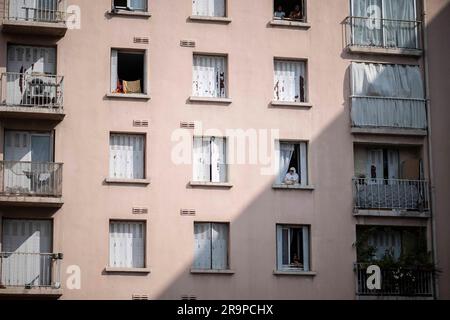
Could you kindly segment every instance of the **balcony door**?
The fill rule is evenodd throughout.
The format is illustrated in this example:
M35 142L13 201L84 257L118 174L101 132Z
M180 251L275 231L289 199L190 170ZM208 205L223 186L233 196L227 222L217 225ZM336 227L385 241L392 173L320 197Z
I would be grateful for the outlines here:
M10 219L3 219L2 238L1 284L7 286L47 286L51 285L51 277L52 261L50 253L52 252L52 221L48 220L32 220Z
M50 163L52 159L53 152L52 133L39 133L16 131L5 131L4 166L4 187L6 192L11 193L28 194L38 192L50 179L51 172Z

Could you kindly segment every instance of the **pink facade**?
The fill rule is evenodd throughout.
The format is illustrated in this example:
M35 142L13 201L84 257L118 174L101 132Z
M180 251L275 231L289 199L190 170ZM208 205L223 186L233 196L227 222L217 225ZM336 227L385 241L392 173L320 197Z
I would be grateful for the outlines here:
M148 10L111 10L111 0L68 0L69 9L81 13L79 27L54 21L59 16L14 19L5 13L12 9L6 0L0 2L5 12L0 39L0 71L3 75L0 111L0 155L3 181L0 196L0 249L3 263L0 296L40 295L64 299L129 299L140 296L152 299L179 299L186 296L201 299L354 299L374 296L360 294L355 273L357 230L362 226L384 226L425 230L425 246L442 272L437 279L438 294L431 286L417 297L450 299L449 202L450 153L447 102L450 45L446 36L450 19L450 1L442 0L417 1L413 37L418 43L411 48L378 45L348 45L347 40L360 25L347 19L351 14L350 0L304 1L303 20L273 20L274 0L226 1L225 17L203 17L193 13L192 0L148 0ZM222 170L219 151L217 172L212 167L207 180L197 181L192 163L178 164L173 162L174 134L199 135L185 123L220 132L204 136L225 136L228 129L279 130L279 137L266 139L298 144L292 154L298 154L299 184L290 187L276 181L278 177L260 173L267 164L230 163ZM359 125L352 114L352 62L414 66L419 72L424 91L423 99L409 98L430 114L426 127ZM53 77L40 78L42 82L30 87L49 91L42 99L24 89L25 73L12 69L20 54L32 60L42 52L48 73L64 76L63 86ZM305 63L293 73L301 82L284 101L274 101L274 60ZM224 64L214 65L220 77L207 78L215 93L201 98L195 92L195 59L194 55L224 57ZM222 249L211 241L211 268L201 268L194 247L202 247L194 223L210 223L209 228L225 238ZM112 140L111 134L127 134L134 138L132 155L119 163L126 151ZM36 267L25 271L11 263L23 259L13 254L37 253ZM132 236L132 244L114 235L113 223L123 221ZM285 267L282 225L292 228ZM132 69L126 62L132 55L140 69L134 79L124 75ZM45 241L47 224L31 224L42 220L51 222L49 239ZM133 250L131 259L117 248L122 245ZM128 93L117 93L115 83L128 87ZM50 168L34 167L34 162L53 163ZM220 262L214 262L215 250L223 250ZM391 198L378 199L380 186ZM14 85L20 92L15 100L11 98ZM384 163L398 160L395 170ZM303 257L297 265L292 250ZM376 149L381 160L370 160ZM392 181L399 181L396 191L392 191ZM54 168L62 162L62 175ZM43 257L40 253L63 253ZM296 236L303 245L293 245ZM118 68L112 61L115 50ZM57 103L63 94L62 110ZM34 47L55 49L33 51ZM47 158L39 153L46 147ZM40 244L40 252L31 246Z

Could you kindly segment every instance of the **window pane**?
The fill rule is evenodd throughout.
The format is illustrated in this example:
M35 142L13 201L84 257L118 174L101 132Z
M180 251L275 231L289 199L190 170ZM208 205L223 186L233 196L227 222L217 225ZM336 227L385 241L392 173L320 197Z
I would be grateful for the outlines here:
M110 266L120 268L141 268L145 267L145 222L110 222Z
M282 232L282 264L285 265L289 265L289 229L284 229L283 227Z
M224 17L225 15L225 8L226 0L193 0L193 15L203 16L207 16Z
M193 265L195 269L212 269L211 262L211 223L194 223L194 261Z
M219 223L213 223L212 226L212 269L216 269L221 270L228 269L228 246L229 232L229 228L227 224Z
M199 97L226 98L226 58L219 56L194 55L193 68L193 96Z
M111 134L110 139L110 178L125 179L144 179L144 163L145 141L145 135L117 134Z

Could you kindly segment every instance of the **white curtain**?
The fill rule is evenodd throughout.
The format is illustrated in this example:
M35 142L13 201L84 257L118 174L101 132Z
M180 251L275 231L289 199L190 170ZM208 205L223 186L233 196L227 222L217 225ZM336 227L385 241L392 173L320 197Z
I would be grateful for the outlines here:
M111 93L114 93L116 90L118 86L118 51L114 49L111 52Z
M193 4L193 15L201 16L220 17L224 17L226 12L225 7L225 1L227 0L192 0Z
M392 127L426 129L426 111L424 99L424 90L421 73L419 67L415 66L394 65L361 63L352 63L352 77L351 81L352 91L352 117L353 125L358 126L387 127Z
M294 144L286 143L280 143L279 148L280 154L279 165L278 184L282 184L287 173L289 169L289 165L291 161L295 148Z
M144 179L144 162L145 140L144 135L120 134L111 134L110 139L110 178L125 179Z
M384 19L387 19L384 24L384 30L385 46L389 47L406 48L417 48L417 42L418 30L415 22L416 20L416 15L415 0L383 0L383 15ZM396 21L389 21L394 20Z
M210 56L194 55L193 64L193 96L199 97L226 98L226 58L219 56Z
M382 31L381 27L382 9L382 0L352 0L352 16L354 17L352 21L353 44L365 46L382 46Z
M211 182L211 172L210 168L211 164L211 145L209 137L194 137L193 144L193 180L199 182Z
M193 267L196 269L211 269L211 223L194 223L194 258Z
M212 269L217 270L224 270L228 269L228 225L224 223L212 223L212 244L211 242L212 249Z
M145 224L142 222L110 222L110 267L123 268L141 268L145 267Z
M305 102L306 97L305 96L305 62L299 61L291 61L275 60L274 65L274 101L301 102Z
M375 247L375 255L376 259L380 260L384 258L384 256L388 253L393 255L395 259L399 259L401 252L402 248L401 241L401 233L398 231L392 231L388 232L384 231L377 231L370 235L368 241L369 246Z
M215 138L211 138L211 182L226 182L227 178L226 153L226 148L225 139L223 138L213 137Z

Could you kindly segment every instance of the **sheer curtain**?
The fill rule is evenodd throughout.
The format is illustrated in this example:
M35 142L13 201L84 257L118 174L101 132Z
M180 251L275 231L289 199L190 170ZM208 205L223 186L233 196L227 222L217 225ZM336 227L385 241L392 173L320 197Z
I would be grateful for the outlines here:
M381 28L382 0L352 0L352 16L355 17L352 22L353 32L353 44L367 46L371 45L380 46L382 45L382 30ZM370 19L360 19L362 18L372 18Z
M291 161L294 151L295 148L293 144L284 143L280 143L280 159L279 168L278 181L276 181L280 184L284 182L285 175L286 175L289 169L289 165Z
M417 48L417 38L416 15L415 0L383 0L383 15L384 19L387 19L384 24L384 34L385 46L389 47L406 48ZM397 20L395 21L389 21L391 20Z

